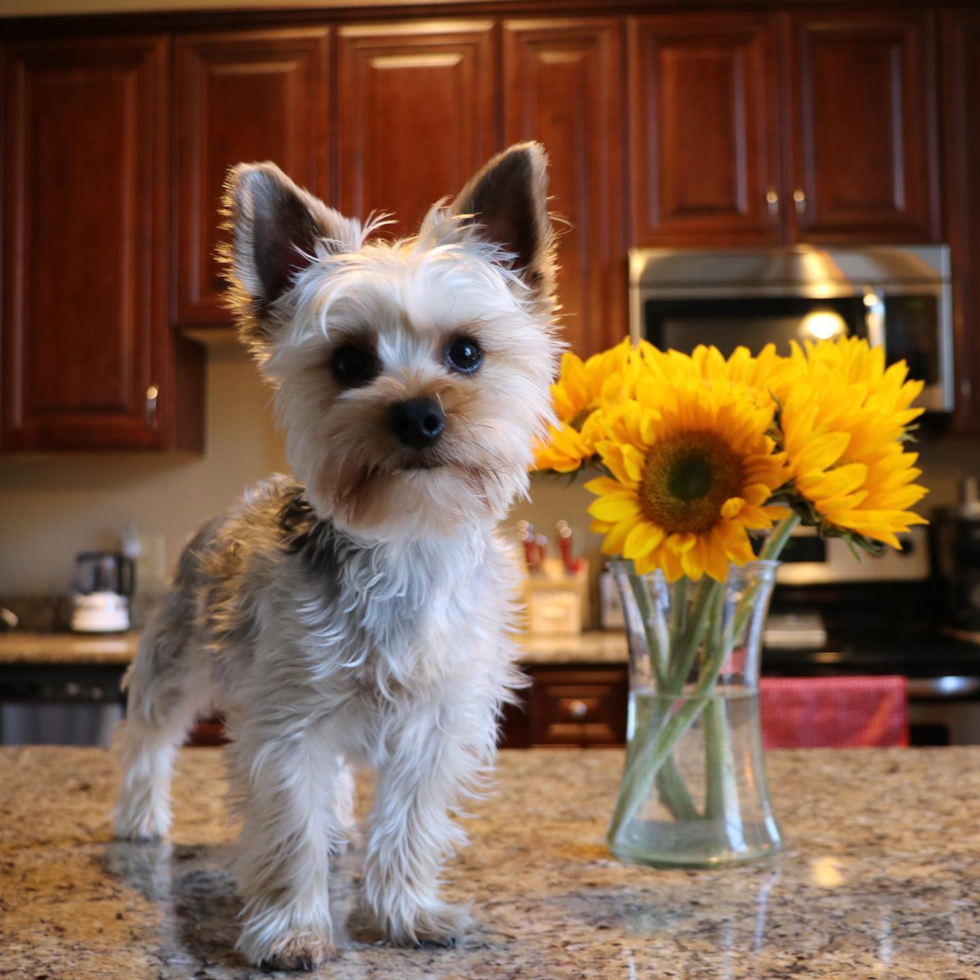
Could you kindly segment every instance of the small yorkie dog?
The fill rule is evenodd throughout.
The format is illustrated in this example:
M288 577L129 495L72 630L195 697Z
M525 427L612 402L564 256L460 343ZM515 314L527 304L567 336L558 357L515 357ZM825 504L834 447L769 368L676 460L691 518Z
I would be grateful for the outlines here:
M363 905L388 942L450 944L466 930L467 913L439 900L439 865L464 836L449 815L464 795L477 789L492 760L501 708L521 681L510 639L517 565L494 529L516 497L526 493L533 444L553 418L549 390L560 346L553 325L553 236L547 209L546 154L532 142L509 148L476 174L451 205L433 205L416 236L396 241L370 239L378 223L360 224L327 207L269 163L237 166L228 177L226 206L233 238L226 256L241 336L272 388L295 478L275 477L248 492L235 510L206 524L183 551L172 585L146 629L127 679L130 709L117 741L125 772L114 817L116 836L142 841L166 835L171 821L169 787L175 755L195 719L216 705L226 713L231 802L242 824L234 870L244 903L240 948L251 963L308 969L335 955L328 896L329 860L352 830L353 766L370 766L378 776L366 837Z

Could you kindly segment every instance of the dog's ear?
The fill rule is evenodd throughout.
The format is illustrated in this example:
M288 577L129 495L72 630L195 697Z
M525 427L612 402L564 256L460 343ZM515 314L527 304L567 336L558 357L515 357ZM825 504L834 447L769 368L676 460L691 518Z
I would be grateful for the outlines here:
M497 245L513 256L512 268L535 294L548 296L553 288L554 266L553 248L554 238L547 205L547 156L541 144L530 142L514 145L489 161L466 185L452 204L450 211L466 223L475 222L480 237Z
M298 186L273 163L239 164L230 170L225 185L224 213L233 238L222 254L232 288L229 303L239 318L243 339L252 346L266 343L283 317L283 311L273 306L292 286L297 275L324 254L357 248L357 226Z

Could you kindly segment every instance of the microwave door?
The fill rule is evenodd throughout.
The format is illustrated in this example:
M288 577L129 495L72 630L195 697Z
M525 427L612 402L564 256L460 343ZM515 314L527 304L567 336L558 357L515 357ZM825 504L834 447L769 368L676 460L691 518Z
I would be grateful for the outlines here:
M789 354L792 341L831 339L840 335L866 337L867 321L862 295L852 290L845 294L813 296L791 295L741 295L685 297L669 296L646 296L640 300L640 317L643 338L663 349L674 349L689 353L700 344L715 346L727 357L739 346L745 346L757 354L767 343L774 343L781 354Z
M950 412L954 406L951 305L948 284L923 286L891 286L865 291L866 328L869 342L884 346L886 365L904 360L908 365L910 378L924 381L924 388L916 403L930 411Z

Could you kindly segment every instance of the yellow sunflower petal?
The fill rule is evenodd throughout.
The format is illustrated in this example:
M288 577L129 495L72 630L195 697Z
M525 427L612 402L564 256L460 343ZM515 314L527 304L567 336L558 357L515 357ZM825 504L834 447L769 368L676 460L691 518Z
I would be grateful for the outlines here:
M638 515L640 511L640 505L634 493L625 492L607 494L592 502L587 512L601 520L614 521L620 521Z

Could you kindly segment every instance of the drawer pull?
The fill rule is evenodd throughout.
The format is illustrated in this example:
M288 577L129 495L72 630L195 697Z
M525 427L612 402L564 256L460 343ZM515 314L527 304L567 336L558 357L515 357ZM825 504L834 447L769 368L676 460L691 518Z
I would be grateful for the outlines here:
M157 407L159 392L159 388L156 384L152 384L147 388L146 395L146 402L145 411L147 424L152 428L156 426Z
M585 701L578 699L573 699L568 705L568 713L572 718L579 719L584 719L589 713L589 706Z

